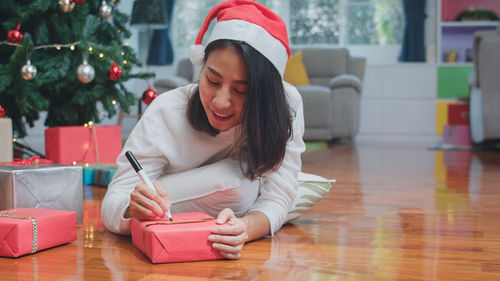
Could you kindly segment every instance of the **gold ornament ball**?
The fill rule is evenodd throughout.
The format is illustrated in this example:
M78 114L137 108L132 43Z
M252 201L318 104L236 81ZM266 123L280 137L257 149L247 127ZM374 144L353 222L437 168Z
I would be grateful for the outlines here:
M60 7L63 12L70 12L74 9L75 3L73 1L69 0L59 0L58 2Z
M81 83L89 83L94 79L95 75L95 71L93 67L94 66L89 65L85 59L84 62L77 68L77 72L78 78Z
M21 70L21 73L23 77L25 80L29 80L33 79L36 75L37 74L37 70L35 66L30 64L32 63L28 60L26 65L23 66Z
M102 18L107 19L111 15L112 7L109 5L104 1L103 1L100 7L100 14Z

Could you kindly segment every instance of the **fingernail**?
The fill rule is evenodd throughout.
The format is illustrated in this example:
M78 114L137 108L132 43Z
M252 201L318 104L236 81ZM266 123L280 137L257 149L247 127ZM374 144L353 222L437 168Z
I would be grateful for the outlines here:
M212 240L216 237L213 235L209 235L208 238L210 240Z

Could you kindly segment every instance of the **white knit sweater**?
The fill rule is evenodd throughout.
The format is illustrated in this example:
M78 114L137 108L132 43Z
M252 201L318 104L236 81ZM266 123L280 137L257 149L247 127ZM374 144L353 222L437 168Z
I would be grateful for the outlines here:
M132 151L152 181L157 180L161 181L172 199L172 212L199 211L215 216L226 206L234 210L237 216L243 216L248 212L256 210L262 212L269 218L271 235L281 227L294 200L298 187L297 177L301 167L300 154L306 149L302 139L304 128L302 101L299 93L294 87L284 82L285 91L294 117L293 124L293 137L288 141L285 158L279 169L264 176L254 183L245 179L236 161L231 159L234 146L234 139L236 128L220 133L215 136L193 129L188 122L186 115L187 102L196 85L191 84L159 95L147 109L127 140L122 152L117 159L117 171L109 187L102 203L102 218L105 225L110 231L121 234L130 234L130 220L123 217L130 201L130 194L136 185L140 183L139 178L124 155L124 151ZM229 179L241 179L235 187L224 183L233 182Z

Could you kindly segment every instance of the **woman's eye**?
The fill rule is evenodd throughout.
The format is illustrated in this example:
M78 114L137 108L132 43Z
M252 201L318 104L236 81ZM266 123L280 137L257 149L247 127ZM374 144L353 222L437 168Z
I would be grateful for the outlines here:
M217 85L220 83L211 80L207 77L209 76L206 76L207 81L211 84L213 85Z
M241 91L235 88L234 91L239 94L243 94L243 95L247 93L246 91Z

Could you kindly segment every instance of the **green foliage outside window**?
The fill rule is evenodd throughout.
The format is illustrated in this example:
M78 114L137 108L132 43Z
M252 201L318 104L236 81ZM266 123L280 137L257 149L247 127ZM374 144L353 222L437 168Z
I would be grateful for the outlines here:
M383 45L400 44L402 39L404 20L401 0L287 0L257 0L261 3L269 7L287 20L290 44L376 45ZM206 15L213 6L222 0L184 0L177 1L174 11L173 36L176 48L187 48L193 43Z

